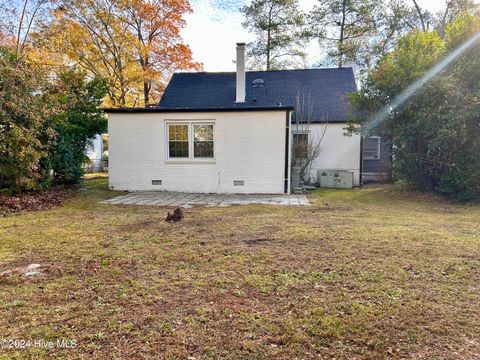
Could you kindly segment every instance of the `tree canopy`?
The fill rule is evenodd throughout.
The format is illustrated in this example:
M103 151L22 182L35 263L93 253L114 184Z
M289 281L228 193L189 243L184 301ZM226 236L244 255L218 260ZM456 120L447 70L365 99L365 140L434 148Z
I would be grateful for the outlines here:
M18 58L17 54L4 48L0 48L0 191L8 189L15 191L26 189L33 189L42 178L40 162L47 154L45 143L41 141L41 137L50 137L49 131L44 126L44 120L49 114L48 108L43 101L43 97L37 91L43 87L43 79L38 68Z
M320 1L313 9L309 15L309 20L310 28L307 36L315 38L324 43L330 57L337 59L338 67L343 67L345 60L356 61L356 57L359 50L366 38L373 35L376 28L376 21L378 17L377 10L381 8L381 1L375 0L328 0L324 1Z
M254 0L251 4L242 8L245 18L243 26L257 36L256 40L248 46L248 53L250 56L250 66L256 68L262 67L268 70L272 70L301 65L305 64L304 60L306 55L303 49L303 44L305 40L302 34L302 27L305 21L304 15L299 10L299 5L297 0Z
M166 84L175 70L198 69L202 66L193 61L191 50L182 42L179 32L184 25L183 14L192 11L187 0L114 0L59 0L55 12L55 21L45 29L45 43L51 52L60 51L66 55L66 60L77 64L94 76L104 77L109 85L107 105L115 107L138 106L156 104Z
M480 196L480 183L478 179L480 175L480 115L479 107L480 89L480 45L478 42L439 75L431 80L425 87L418 89L403 106L389 112L387 117L374 131L392 143L394 172L395 178L404 182L418 189L433 191L456 197L461 200L467 200ZM388 107L399 93L425 74L428 70L480 29L480 21L479 17L464 13L446 27L444 40L435 32L415 31L401 38L393 51L384 57L369 74L363 87L358 93L351 96L351 102L356 115L353 119L353 124L365 124L383 107Z
M445 38L446 27L465 13L474 14L479 10L479 4L474 0L446 0L444 8L435 14L422 7L417 0L318 0L308 12L302 11L299 2L291 0L256 0L242 9L245 19L243 26L257 37L248 47L255 68L271 69L288 67L301 68L312 66L335 66L342 67L348 64L355 63L362 76L384 56L393 50L402 37L413 31L431 32L435 31L441 39ZM319 46L312 46L314 41Z
M83 174L83 164L85 160L85 149L89 140L97 134L106 131L106 119L99 107L106 93L106 82L100 78L87 79L85 73L73 68L61 71L54 81L50 81L46 73L39 66L19 57L16 53L3 47L0 52L0 192L16 192L35 189L55 183L64 184L77 183Z
M106 118L100 107L150 106L157 103L160 95L173 72L182 69L199 69L201 65L193 61L191 51L181 38L180 31L185 24L183 16L191 11L188 0L22 0L18 2L0 1L0 192L16 192L36 189L53 184L74 184L80 181L86 159L85 152L89 142L95 135L106 131Z
M54 74L59 68L75 65L85 70L89 76L103 78L107 81L108 89L105 105L115 107L154 105L159 101L160 96L173 73L178 70L198 70L202 65L194 61L191 50L183 41L179 32L185 25L184 15L192 11L188 0L22 0L19 5L6 0L0 0L0 45L7 46L19 56L25 56L49 68Z

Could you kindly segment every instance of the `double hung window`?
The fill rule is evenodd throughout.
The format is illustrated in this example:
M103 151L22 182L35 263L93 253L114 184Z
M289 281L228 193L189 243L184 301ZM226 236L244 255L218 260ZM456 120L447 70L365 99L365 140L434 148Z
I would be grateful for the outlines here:
M215 158L214 141L214 124L206 122L183 122L175 123L171 122L167 124L168 150L168 159L207 159L211 160Z

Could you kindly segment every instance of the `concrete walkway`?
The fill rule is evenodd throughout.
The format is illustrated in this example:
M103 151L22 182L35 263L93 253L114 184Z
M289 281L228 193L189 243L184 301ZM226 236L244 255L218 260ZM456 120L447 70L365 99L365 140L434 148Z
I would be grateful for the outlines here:
M295 206L306 206L311 205L305 195L241 195L219 194L198 194L170 192L133 192L104 201L103 204L128 205L142 205L161 206L189 208L195 206L203 206L212 207L217 206L224 207L234 205L265 204L270 205Z

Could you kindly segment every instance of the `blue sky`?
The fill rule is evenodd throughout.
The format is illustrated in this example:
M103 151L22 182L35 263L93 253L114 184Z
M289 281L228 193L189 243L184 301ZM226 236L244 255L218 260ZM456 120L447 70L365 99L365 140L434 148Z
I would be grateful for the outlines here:
M205 71L232 71L236 68L233 62L235 55L235 42L248 42L254 39L241 25L243 18L238 10L250 0L190 0L191 4L193 8L194 12L186 16L187 26L181 33L185 41L191 48L193 52L195 60L203 62ZM444 7L444 1L440 0L419 0L420 5L432 11L436 12ZM314 62L319 57L320 51L318 45L312 43L308 50L309 56L309 61ZM319 0L299 0L300 5L303 10L308 10Z

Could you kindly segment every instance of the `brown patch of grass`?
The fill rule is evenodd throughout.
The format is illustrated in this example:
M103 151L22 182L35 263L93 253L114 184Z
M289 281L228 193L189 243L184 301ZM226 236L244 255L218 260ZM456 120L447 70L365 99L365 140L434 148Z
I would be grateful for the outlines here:
M45 211L0 219L0 271L36 263L45 265L45 275L37 278L9 277L0 279L0 339L76 339L79 346L75 349L3 349L8 357L28 358L43 357L88 358L211 358L234 359L350 358L367 359L390 358L476 358L480 356L479 337L480 310L478 306L479 276L480 207L476 205L462 206L424 195L397 193L385 186L345 191L319 191L310 195L313 207L279 207L258 205L223 208L194 208L185 210L185 219L179 223L164 222L168 208L102 205L100 201L118 194L109 191L103 179L88 181L83 191L60 207Z
M50 189L33 192L28 192L15 195L0 195L0 217L20 213L47 210L60 205L67 199L73 195L73 191L65 188L52 188Z
M252 239L244 240L244 243L248 245L255 245L273 241L272 239L268 238L254 238L256 239Z

